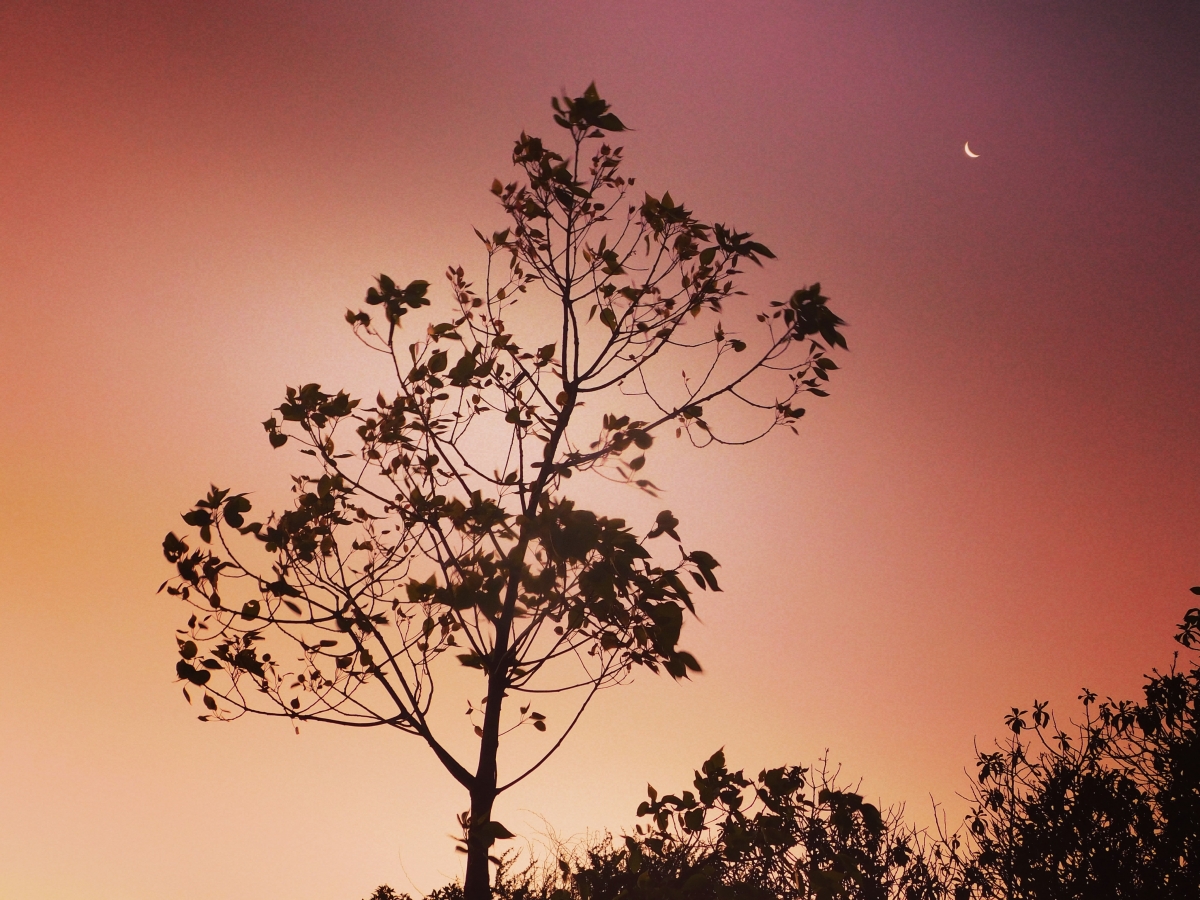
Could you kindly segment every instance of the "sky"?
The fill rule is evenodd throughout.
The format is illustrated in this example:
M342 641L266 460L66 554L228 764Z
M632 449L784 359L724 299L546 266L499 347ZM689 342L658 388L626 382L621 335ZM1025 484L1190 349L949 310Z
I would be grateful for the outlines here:
M423 748L408 737L254 721L202 725L174 682L174 632L186 614L156 588L169 573L159 543L211 481L281 497L296 458L269 449L261 427L287 385L310 381L374 391L376 375L341 319L378 273L435 283L450 263L479 271L483 257L471 230L504 227L488 185L508 176L511 142L522 131L550 135L549 97L595 83L627 125L626 166L650 192L670 191L701 216L752 230L779 258L747 281L756 303L820 280L851 343L829 398L812 405L800 431L735 451L664 451L646 470L664 490L661 504L615 488L603 501L638 522L668 505L693 543L720 559L723 594L707 598L682 639L706 671L685 684L647 675L602 696L554 760L500 802L496 816L528 842L631 827L646 783L673 790L718 746L739 769L814 762L825 750L864 794L929 822L931 796L959 820L974 750L1000 735L1008 708L1042 698L1069 717L1080 689L1134 697L1145 673L1171 664L1172 633L1200 580L1200 16L1195 3L929 3L64 3L0 2L0 862L0 897L26 900L364 897L380 882L411 893L437 888L462 871L449 838L466 798Z

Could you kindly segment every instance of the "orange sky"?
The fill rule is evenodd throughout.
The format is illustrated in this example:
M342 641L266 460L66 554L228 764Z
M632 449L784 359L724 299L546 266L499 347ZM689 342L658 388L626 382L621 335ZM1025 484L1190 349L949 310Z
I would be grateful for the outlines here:
M871 797L907 802L919 819L932 792L956 817L974 739L991 740L1009 706L1044 697L1069 710L1080 687L1128 696L1151 666L1169 663L1172 630L1200 577L1200 14L1192 3L1073 8L1065 4L725 4L56 3L9 1L0 6L0 784L0 896L25 900L358 899L382 881L409 892L436 888L460 871L447 837L465 798L413 740L259 722L202 726L172 680L180 609L153 591L167 574L158 543L210 481L278 495L296 458L269 450L260 426L289 382L374 389L375 375L340 320L378 272L438 282L447 263L481 264L470 226L503 227L487 185L507 172L511 141L522 128L549 135L549 96L595 81L627 125L627 167L649 191L669 190L700 215L753 229L780 259L749 283L766 300L818 279L846 320L851 348L829 399L813 405L801 431L742 452L664 452L649 464L663 503L618 491L604 500L635 521L669 505L694 543L723 561L721 594L684 633L707 673L683 686L649 676L603 697L555 761L502 801L496 816L525 835L627 826L647 781L673 789L718 745L745 768L810 761L826 746Z

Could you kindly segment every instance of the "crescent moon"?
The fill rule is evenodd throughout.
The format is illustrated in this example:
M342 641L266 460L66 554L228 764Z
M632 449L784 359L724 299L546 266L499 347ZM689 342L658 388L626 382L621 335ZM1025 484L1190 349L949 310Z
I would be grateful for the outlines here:
M967 156L973 158L978 158L979 154L973 152L969 146L969 141L964 144L964 149Z

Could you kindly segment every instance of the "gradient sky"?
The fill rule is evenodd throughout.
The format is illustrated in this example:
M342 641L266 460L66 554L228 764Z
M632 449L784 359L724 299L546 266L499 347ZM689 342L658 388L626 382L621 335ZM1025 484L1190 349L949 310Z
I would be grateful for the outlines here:
M1173 630L1200 576L1200 13L1195 3L232 3L63 3L5 0L0 15L0 897L26 900L359 899L385 880L401 891L432 890L460 872L448 838L465 798L420 745L405 737L256 722L202 726L172 680L180 607L153 592L168 573L158 543L210 481L278 496L296 457L269 449L260 425L287 385L309 380L373 391L376 378L340 319L378 272L438 282L447 263L481 264L470 226L503 227L487 185L507 175L511 141L521 129L549 135L549 96L595 81L627 125L627 167L649 191L669 190L701 215L754 230L780 259L749 282L764 302L818 279L849 326L850 348L830 398L813 405L798 438L780 435L748 451L661 453L648 471L667 490L661 504L618 491L604 500L636 522L669 505L690 539L722 560L723 595L708 600L684 637L707 671L690 684L649 677L602 697L555 761L502 801L496 816L526 836L629 826L646 782L674 789L719 745L738 768L813 761L825 747L867 794L927 819L930 793L957 819L973 746L997 736L1005 710L1038 697L1069 713L1080 686L1127 697L1151 667L1169 665Z

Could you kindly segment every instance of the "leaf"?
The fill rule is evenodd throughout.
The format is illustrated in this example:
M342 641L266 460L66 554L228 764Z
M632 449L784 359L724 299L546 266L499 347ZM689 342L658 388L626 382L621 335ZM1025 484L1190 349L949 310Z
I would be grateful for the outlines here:
M162 544L164 555L169 562L174 563L179 561L188 551L188 545L171 532L167 535Z
M721 591L712 571L720 565L712 556L705 552L696 550L689 553L687 558L695 564L703 578L703 582L713 591Z
M203 700L204 706L213 711L217 711L217 704L215 700L211 695L205 694Z
M280 579L275 582L267 584L265 587L274 597L285 597L287 596L300 598L304 595L295 588L289 584L281 577Z
M211 676L207 670L202 669L198 670L184 660L179 660L176 666L176 671L179 678L184 679L197 686L202 686L208 682Z
M188 524L194 527L201 527L210 525L212 521L211 513L208 510L196 508L182 516L183 520Z
M654 538L665 533L677 541L681 540L674 528L679 524L679 520L672 514L670 510L664 510L657 515L655 526L647 536L647 538Z
M517 837L499 822L493 820L484 824L483 829L484 834L493 840L500 839L511 839Z
M244 524L244 519L242 514L250 511L252 507L250 501L243 495L237 495L228 499L222 512L226 522L232 527L239 528Z

